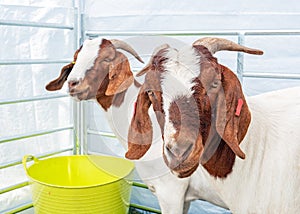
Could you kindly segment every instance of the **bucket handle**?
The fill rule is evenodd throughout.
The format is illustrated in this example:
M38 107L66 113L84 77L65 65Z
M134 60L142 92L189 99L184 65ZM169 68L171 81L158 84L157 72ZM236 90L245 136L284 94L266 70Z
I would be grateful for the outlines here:
M39 160L34 156L32 155L25 155L22 160L22 163L25 170L28 175L27 161L35 161L33 162L38 163Z

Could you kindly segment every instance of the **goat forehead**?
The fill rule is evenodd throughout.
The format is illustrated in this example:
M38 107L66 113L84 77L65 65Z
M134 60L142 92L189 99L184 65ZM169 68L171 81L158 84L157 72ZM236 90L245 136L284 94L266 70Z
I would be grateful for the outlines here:
M162 88L164 93L168 93L171 98L175 98L179 96L190 95L192 94L191 88L192 88L193 84L192 82L194 78L198 76L200 72L200 65L199 63L200 57L195 51L192 47L188 47L178 51L178 50L174 49L170 49L165 54L167 59L164 65L164 71L162 75Z
M68 81L71 80L76 80L83 79L86 71L93 67L95 59L97 58L100 44L101 44L101 40L99 39L95 39L91 40L86 40L83 44L81 51L78 54L76 62L69 76L68 77Z
M191 47L187 47L179 50L174 49L170 49L164 54L168 60L164 63L164 71L162 74L162 78L161 83L163 94L163 107L166 114L166 121L165 132L170 134L174 133L174 129L170 123L169 118L169 110L171 103L179 97L185 97L190 98L193 94L192 88L194 84L193 81L195 77L199 76L200 72L200 57L195 50Z

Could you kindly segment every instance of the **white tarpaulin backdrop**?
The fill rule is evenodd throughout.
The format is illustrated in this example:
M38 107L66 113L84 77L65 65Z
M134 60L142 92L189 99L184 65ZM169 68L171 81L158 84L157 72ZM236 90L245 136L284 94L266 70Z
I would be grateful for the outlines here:
M219 1L189 0L185 1L175 0L126 0L87 0L82 2L83 26L82 30L102 32L109 39L113 37L135 41L128 36L110 36L108 32L140 32L179 31L183 32L200 31L263 31L300 30L300 2L296 0L281 1L261 0L244 1L232 0ZM46 95L54 95L44 90L45 84L57 76L64 63L36 64L20 63L13 63L19 61L72 59L77 42L74 30L53 28L14 26L9 22L22 23L37 23L70 26L76 25L77 21L74 15L76 11L73 6L79 6L79 1L43 0L0 0L0 75L0 101L21 99ZM72 134L70 130L42 136L2 143L7 138L37 131L67 126L72 123L72 103L69 98L61 98L44 101L26 102L15 104L0 105L0 166L20 159L26 154L42 154L72 146ZM300 35L280 35L253 35L245 38L246 45L264 50L265 54L259 57L244 55L244 71L258 72L300 74ZM243 83L246 94L251 95L300 84L299 80L245 78ZM26 203L31 199L28 187L0 194L0 213L19 204ZM89 150L93 152L112 153L122 156L124 151L116 140L98 136L90 136ZM21 165L0 170L0 190L12 185L25 181L26 177ZM149 191L134 191L133 201L158 208L157 203ZM225 213L226 211L213 207L206 203L196 201L191 208L189 213ZM217 53L218 60L235 71L237 66L236 53ZM148 44L159 44L160 40L150 43L140 43L135 46L138 53L144 53L146 62L154 47ZM101 118L102 113L96 104L91 107L99 120L91 122L96 128L109 131L108 127ZM198 38L197 36L176 36L172 38L188 45ZM237 36L223 36L229 39L237 41ZM110 144L104 147L102 142ZM62 90L59 94L66 94ZM13 62L6 64L1 62Z

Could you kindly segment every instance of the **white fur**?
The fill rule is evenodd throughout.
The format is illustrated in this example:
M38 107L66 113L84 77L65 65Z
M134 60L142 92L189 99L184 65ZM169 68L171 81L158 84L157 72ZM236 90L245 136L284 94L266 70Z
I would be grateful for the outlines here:
M165 55L168 60L164 63L164 67L165 71L162 75L162 87L163 91L167 91L169 93L167 94L171 99L183 95L192 95L191 89L193 85L192 80L199 75L200 71L200 67L199 62L200 56L198 56L194 49L189 47L183 49L177 50L172 48L166 49L168 50Z
M89 40L85 40L83 44L82 48L78 54L77 60L73 68L71 73L69 75L67 81L76 80L80 80L84 78L86 71L93 67L95 59L97 58L99 49L100 49L101 39L99 38L95 38L97 39Z

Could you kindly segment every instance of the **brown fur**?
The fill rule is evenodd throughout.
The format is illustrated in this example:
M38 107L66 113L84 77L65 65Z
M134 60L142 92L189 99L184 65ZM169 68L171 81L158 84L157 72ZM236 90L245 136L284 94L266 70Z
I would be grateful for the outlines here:
M116 58L110 63L109 70L109 83L106 90L105 94L108 95L112 95L117 94L124 91L125 90L134 82L134 78L130 68L129 62L126 57L126 56L119 52L116 53Z
M151 104L151 103L146 92L144 87L142 87L138 96L136 103L136 111L132 119L131 124L129 128L128 141L128 150L126 154L125 155L126 158L131 159L138 159L140 158L147 152L151 145L152 141L153 133L151 120L148 114L148 110Z

